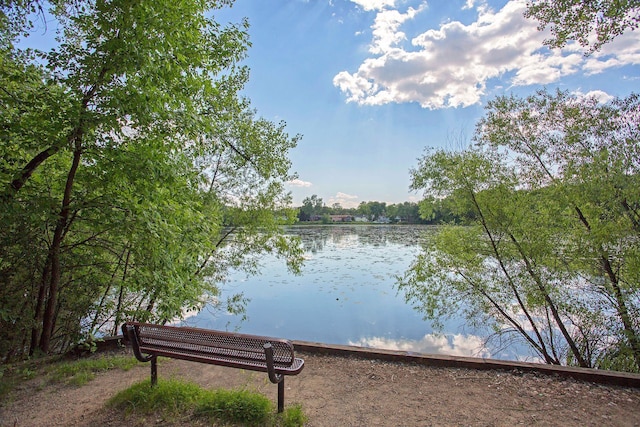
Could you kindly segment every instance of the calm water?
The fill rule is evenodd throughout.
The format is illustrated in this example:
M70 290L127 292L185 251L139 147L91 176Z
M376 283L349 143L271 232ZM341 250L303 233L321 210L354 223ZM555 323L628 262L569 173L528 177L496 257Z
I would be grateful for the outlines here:
M454 319L446 323L443 334L434 334L429 322L423 320L421 314L412 309L395 290L396 276L403 274L420 250L420 241L429 237L433 230L427 226L354 225L348 226L290 227L287 232L301 237L306 253L301 275L296 276L288 272L283 261L270 256L265 256L260 275L248 277L243 273L233 273L225 287L225 293L229 295L241 292L250 300L246 307L247 319L208 309L186 320L186 324L205 328L231 330L247 333L334 344L343 344L428 353L514 359L518 356L510 351L492 352L481 345L483 332L467 329L461 319Z

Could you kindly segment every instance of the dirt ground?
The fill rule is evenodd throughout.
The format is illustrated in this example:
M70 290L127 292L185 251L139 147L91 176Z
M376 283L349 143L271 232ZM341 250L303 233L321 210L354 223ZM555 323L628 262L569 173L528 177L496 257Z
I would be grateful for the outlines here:
M498 371L480 371L450 368L435 368L418 365L299 353L305 360L305 368L298 376L286 378L285 406L299 403L309 418L308 426L510 426L521 425L556 426L640 426L640 389L606 386L549 376ZM191 426L195 422L187 417L169 424L155 417L145 420L126 418L120 413L103 405L114 394L149 376L149 364L142 364L127 372L117 370L100 375L84 386L39 386L36 378L15 389L9 403L0 408L0 427L52 426L127 426L134 425ZM208 388L247 388L259 391L275 401L278 387L270 383L267 374L173 360L164 360L159 365L159 377L188 379Z

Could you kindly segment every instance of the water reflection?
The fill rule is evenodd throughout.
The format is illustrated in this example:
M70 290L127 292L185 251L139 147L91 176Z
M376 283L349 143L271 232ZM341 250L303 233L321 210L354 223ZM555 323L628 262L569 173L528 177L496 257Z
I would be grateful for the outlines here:
M351 345L381 349L433 354L443 354L455 356L477 357L486 358L491 356L490 351L484 346L482 338L478 336L458 334L453 335L435 334L428 334L420 339L415 340L403 339L394 339L381 337L363 338L357 341L348 343Z
M340 225L338 226L308 226L288 227L287 232L300 238L305 251L316 253L324 249L328 241L337 246L351 246L360 245L377 247L392 244L407 246L415 246L419 244L436 230L433 226L422 226L418 225L404 226L374 225Z
M283 261L267 255L262 261L263 268L260 275L249 277L241 273L232 275L225 290L228 295L243 292L250 301L247 306L247 319L210 310L204 310L194 317L187 320L187 324L214 329L235 330L247 333L334 344L346 344L429 353L490 357L490 352L482 346L481 332L465 328L461 319L450 319L445 322L444 335L434 335L430 324L422 319L421 314L413 310L394 289L397 275L403 274L420 250L421 241L429 237L433 228L426 226L389 226L339 225L341 226L293 227L287 229L287 233L300 237L307 259L298 277L289 273Z

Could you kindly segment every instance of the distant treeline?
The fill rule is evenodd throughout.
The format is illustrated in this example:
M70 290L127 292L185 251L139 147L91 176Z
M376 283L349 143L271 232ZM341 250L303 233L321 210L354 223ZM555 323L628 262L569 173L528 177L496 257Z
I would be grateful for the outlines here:
M315 221L332 222L331 215L347 215L373 222L423 224L459 223L461 219L450 207L451 203L448 199L437 200L433 199L425 199L419 203L407 202L388 205L384 202L372 201L361 202L357 208L346 208L337 203L328 206L324 204L323 200L316 195L303 199L303 205L298 208L298 218L300 222Z

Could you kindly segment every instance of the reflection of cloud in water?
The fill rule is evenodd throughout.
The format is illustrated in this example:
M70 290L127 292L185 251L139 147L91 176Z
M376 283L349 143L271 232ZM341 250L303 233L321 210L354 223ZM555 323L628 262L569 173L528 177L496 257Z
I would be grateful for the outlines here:
M362 338L356 342L349 341L350 345L382 349L433 354L489 358L491 354L488 349L484 346L482 338L473 335L451 334L446 335L442 334L427 334L421 340L397 339L392 339L380 337Z

